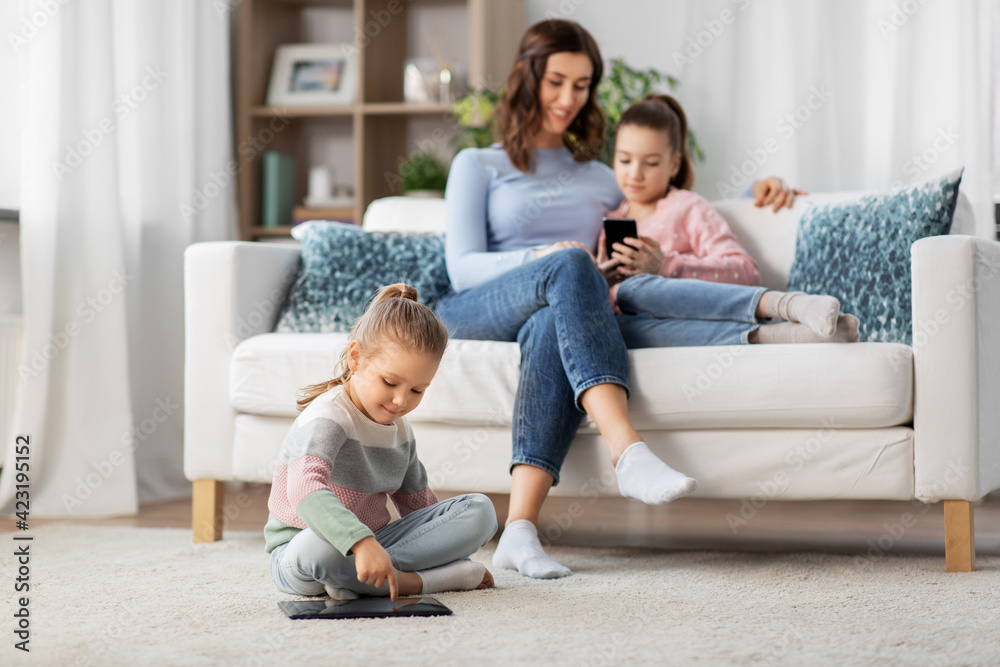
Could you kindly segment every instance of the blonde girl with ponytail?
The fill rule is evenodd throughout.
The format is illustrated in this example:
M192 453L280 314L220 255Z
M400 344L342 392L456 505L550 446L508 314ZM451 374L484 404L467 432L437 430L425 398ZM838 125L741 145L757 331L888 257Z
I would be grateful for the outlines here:
M492 501L480 494L467 494L440 502L428 485L427 472L417 456L413 433L405 415L417 407L436 372L448 342L447 329L428 307L419 303L417 289L402 283L383 287L353 328L339 364L338 375L329 381L305 387L299 405L300 413L283 442L275 467L269 506L270 514L264 533L272 577L278 588L287 594L350 599L363 595L392 597L492 587L494 578L484 566L468 557L488 542L498 528ZM392 523L385 504L391 499L402 518Z
M625 111L617 131L614 158L615 179L626 200L607 216L637 220L638 236L615 244L609 258L602 236L598 244L597 264L611 286L610 296L625 343L629 348L777 343L857 342L859 321L853 316L839 313L840 302L832 296L777 292L760 287L760 269L722 218L700 195L690 191L695 176L687 145L687 118L679 102L669 95L650 95Z

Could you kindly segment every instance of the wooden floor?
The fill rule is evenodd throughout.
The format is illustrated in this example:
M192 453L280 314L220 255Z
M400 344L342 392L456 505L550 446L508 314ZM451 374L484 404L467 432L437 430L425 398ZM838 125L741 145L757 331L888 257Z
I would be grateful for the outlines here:
M539 528L543 544L603 546L637 546L667 549L760 550L792 551L805 550L854 554L867 559L876 559L887 553L944 554L943 506L905 502L861 501L768 502L759 507L733 500L682 499L659 508L620 498L550 498L544 506ZM269 485L229 484L224 504L225 530L261 530L266 521ZM73 522L83 524L191 528L191 500L144 505L137 516L100 519L77 519ZM976 546L978 555L1000 555L1000 498L982 500L975 507ZM501 525L507 514L507 495L492 496ZM15 531L15 520L0 518L0 532ZM32 528L64 520L29 519Z

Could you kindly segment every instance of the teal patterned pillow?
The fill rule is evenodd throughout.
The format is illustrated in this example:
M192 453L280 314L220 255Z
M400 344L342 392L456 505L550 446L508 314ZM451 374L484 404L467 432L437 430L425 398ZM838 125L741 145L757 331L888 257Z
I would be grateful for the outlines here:
M306 222L294 229L294 236L303 244L299 272L289 294L275 330L280 333L301 332L347 332L364 312L370 300L381 286L403 281L417 287L421 302L433 308L437 301L451 289L445 264L443 235L388 232L367 232L352 224L329 222Z
M949 234L963 169L958 169L948 174L912 185L900 191L882 195L867 195L848 201L815 206L805 212L800 222L794 261L790 271L788 289L835 296L842 302L842 312L853 314L860 319L860 341L870 341L911 343L912 331L910 245L923 237Z

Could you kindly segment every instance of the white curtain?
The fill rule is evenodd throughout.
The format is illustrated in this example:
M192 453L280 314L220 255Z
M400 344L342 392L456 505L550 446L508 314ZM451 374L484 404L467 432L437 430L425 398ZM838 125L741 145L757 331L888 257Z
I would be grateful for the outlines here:
M138 503L180 497L191 492L182 472L183 401L182 395L183 341L182 252L189 243L235 236L235 185L225 176L232 157L229 56L229 17L226 4L191 0L91 0L69 3L22 0L22 20L15 30L22 85L22 153L21 234L25 329L15 430L30 437L30 511L33 516L134 514ZM0 505L6 513L14 511L14 449L10 448L0 480Z
M683 100L709 158L698 170L698 190L709 199L718 199L735 188L742 191L741 176L750 173L750 180L774 173L812 191L878 189L902 186L965 165L962 189L975 206L979 235L993 237L993 194L1000 192L1000 118L997 101L1000 79L1000 7L992 0L839 0L835 1L767 0L690 1L681 13L687 29L679 44L662 54L669 71L681 70ZM723 11L730 11L730 23L721 22Z

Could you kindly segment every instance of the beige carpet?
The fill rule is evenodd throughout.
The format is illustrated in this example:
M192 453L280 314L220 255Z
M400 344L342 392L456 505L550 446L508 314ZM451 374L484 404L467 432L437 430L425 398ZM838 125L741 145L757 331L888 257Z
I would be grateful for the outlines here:
M622 549L552 548L552 554L575 571L570 578L535 582L506 571L496 572L497 590L437 595L456 612L451 618L288 621L275 604L290 597L277 592L270 580L259 533L232 532L220 543L194 545L187 530L53 524L34 530L31 548L30 655L13 649L14 570L12 534L1 534L0 585L3 590L1 665L497 665L520 664L559 665L1000 665L1000 557L980 558L978 573L946 575L941 557L888 556L868 565L845 555L680 552ZM487 563L492 552L485 548L476 557Z

